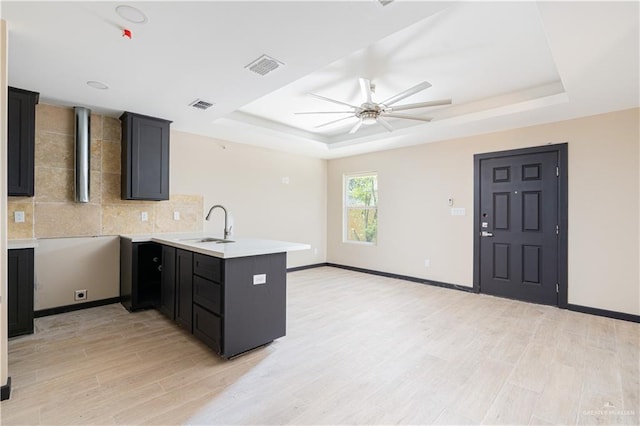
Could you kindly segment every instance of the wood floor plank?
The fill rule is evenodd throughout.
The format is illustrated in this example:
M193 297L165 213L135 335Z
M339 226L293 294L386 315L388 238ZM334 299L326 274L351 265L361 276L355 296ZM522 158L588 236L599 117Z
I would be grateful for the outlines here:
M529 390L507 383L501 390L482 422L482 424L519 425L528 424L532 416L539 394Z
M569 424L584 423L637 424L640 404L639 377L640 328L637 324L493 297L440 288L334 268L326 267L288 273L287 310L287 336L230 361L223 359L154 309L130 313L117 304L35 319L35 334L9 340L9 372L13 380L12 398L0 404L0 419L3 425L114 424L208 424L322 425L331 424ZM602 406L615 413L600 414L593 408Z

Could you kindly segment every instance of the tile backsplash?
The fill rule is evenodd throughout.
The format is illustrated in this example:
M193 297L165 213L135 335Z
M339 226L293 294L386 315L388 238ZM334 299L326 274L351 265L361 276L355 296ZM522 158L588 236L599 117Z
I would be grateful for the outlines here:
M36 110L35 155L35 197L8 197L8 239L44 238L63 237L201 231L203 226L203 196L172 194L169 201L129 201L120 199L120 174L121 132L120 121L116 118L95 114L91 115L91 166L90 203L81 204L74 202L74 113L72 108L43 104L37 104ZM17 224L13 218L16 211L25 212L25 221ZM147 213L148 220L141 221L143 211ZM176 210L180 216L180 220L173 220Z

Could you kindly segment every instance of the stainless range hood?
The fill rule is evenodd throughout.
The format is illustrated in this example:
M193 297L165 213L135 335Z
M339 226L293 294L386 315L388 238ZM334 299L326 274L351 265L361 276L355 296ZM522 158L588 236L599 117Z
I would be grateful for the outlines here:
M90 142L90 117L91 111L83 107L74 107L75 117L75 198L76 202L84 203L88 203L90 199L90 159L91 155Z

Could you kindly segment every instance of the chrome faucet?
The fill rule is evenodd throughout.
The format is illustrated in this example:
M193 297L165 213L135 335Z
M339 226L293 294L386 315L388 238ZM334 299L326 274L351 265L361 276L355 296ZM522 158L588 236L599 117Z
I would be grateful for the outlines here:
M205 219L205 220L209 221L213 210L216 208L221 208L224 212L224 239L228 239L229 236L231 232L231 227L228 227L228 217L227 210L221 205L213 205L210 209Z

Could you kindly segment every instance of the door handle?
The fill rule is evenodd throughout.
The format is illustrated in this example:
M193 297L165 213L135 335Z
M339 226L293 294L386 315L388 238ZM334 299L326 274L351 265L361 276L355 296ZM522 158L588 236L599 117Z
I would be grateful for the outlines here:
M493 237L493 233L485 231L482 231L481 233L481 237Z

